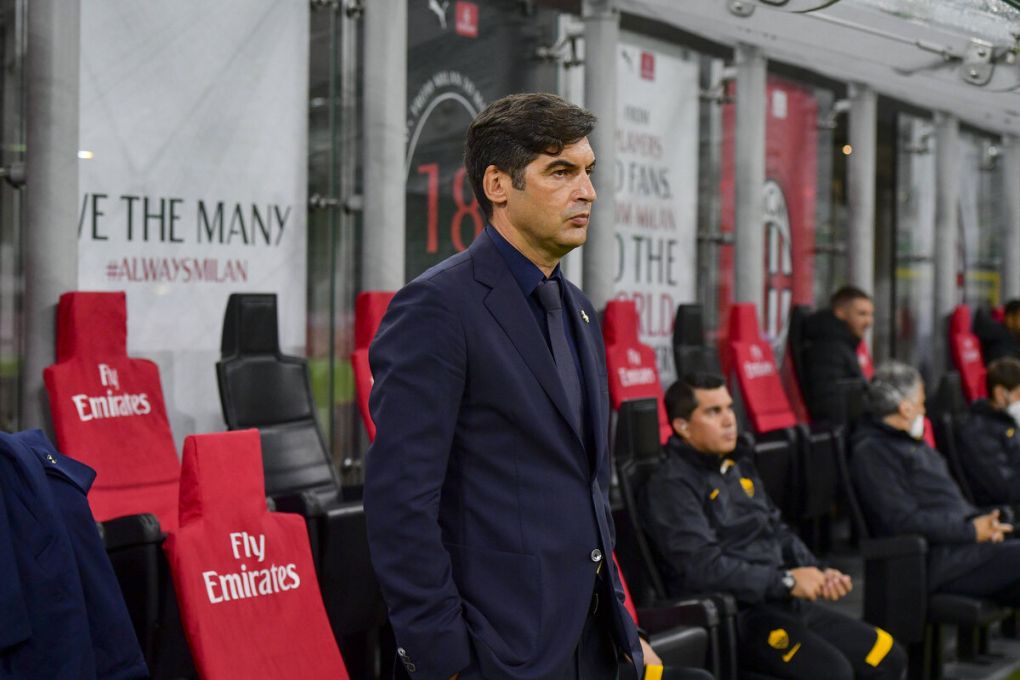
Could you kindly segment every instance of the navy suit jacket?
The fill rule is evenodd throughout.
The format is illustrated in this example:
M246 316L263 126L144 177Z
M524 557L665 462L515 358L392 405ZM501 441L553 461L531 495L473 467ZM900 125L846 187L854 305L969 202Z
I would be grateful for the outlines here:
M595 309L576 286L565 284L566 316L574 325L596 450L585 451L584 436L569 423L567 400L546 341L515 279L489 236L483 232L467 250L440 263L403 288L392 301L369 352L374 382L369 404L378 434L368 453L364 500L372 559L388 606L401 658L412 678L444 679L461 670L463 679L560 680L580 637L596 583L597 549L613 592L601 600L611 607L616 643L642 667L636 630L623 605L621 582L611 559L614 537L609 501L608 419L609 409L604 348Z

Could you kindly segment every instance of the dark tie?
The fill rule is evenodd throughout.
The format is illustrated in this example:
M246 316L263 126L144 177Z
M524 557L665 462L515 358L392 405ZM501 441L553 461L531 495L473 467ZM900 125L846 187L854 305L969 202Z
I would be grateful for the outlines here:
M561 300L559 280L551 279L539 284L536 291L540 303L545 310L552 353L560 380L566 394L575 429L580 433L582 421L581 410L582 399L580 382L577 369L568 342L564 324L565 323Z

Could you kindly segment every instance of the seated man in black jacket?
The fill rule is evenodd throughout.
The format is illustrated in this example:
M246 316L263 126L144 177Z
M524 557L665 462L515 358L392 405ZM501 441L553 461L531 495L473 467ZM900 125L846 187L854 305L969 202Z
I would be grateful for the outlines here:
M977 504L983 506L1020 505L1020 432L1017 427L1020 422L1020 360L1005 356L988 365L986 380L988 398L977 400L971 405L969 415L957 431L957 446L965 476Z
M829 308L818 310L805 320L803 331L804 346L802 374L804 395L812 420L838 422L842 416L842 406L834 387L838 381L855 379L865 381L858 358L857 349L874 320L874 305L867 293L853 286L843 286L832 295Z
M689 374L670 387L666 394L666 408L674 429L663 465L639 492L639 514L662 566L672 596L708 591L727 591L739 601L738 632L742 665L780 678L846 680L854 678L901 678L906 663L905 654L886 632L816 604L816 599L839 600L852 590L851 578L834 569L825 569L784 521L766 494L748 451L737 445L737 425L730 396L720 375Z
M989 598L1009 606L1020 606L1020 541L1002 542L1014 527L999 521L999 510L983 513L965 500L958 486L949 474L943 456L923 442L925 403L922 378L914 368L898 362L889 362L878 367L868 389L872 419L861 424L853 434L850 473L871 532L880 537L908 534L922 535L928 542L927 586L930 591Z
M986 362L991 362L1000 358L1009 357L1020 359L1020 299L1011 299L1004 305L1004 317L1002 323L995 322L987 313L980 312L974 317L973 330L978 337L982 347L983 357Z

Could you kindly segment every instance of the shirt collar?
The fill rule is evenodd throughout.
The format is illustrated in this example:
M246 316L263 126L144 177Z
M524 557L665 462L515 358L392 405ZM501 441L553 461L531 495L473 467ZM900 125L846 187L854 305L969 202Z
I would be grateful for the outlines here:
M530 297L540 283L546 280L547 278L539 268L512 245L490 224L486 226L486 231L510 270L513 277L526 297ZM555 279L561 280L560 268L557 264L548 280Z

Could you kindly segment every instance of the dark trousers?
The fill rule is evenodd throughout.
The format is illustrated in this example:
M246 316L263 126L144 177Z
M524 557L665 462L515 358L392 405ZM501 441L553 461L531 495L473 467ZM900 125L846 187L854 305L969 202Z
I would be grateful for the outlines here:
M903 677L907 662L906 653L888 634L860 621L819 605L802 601L790 603L763 604L747 608L738 614L739 659L746 669L789 680L854 680L898 680Z
M944 584L938 588L937 592L992 599L998 603L1013 607L1020 606L1020 541L1011 540L994 546L996 548L989 559L973 570Z

